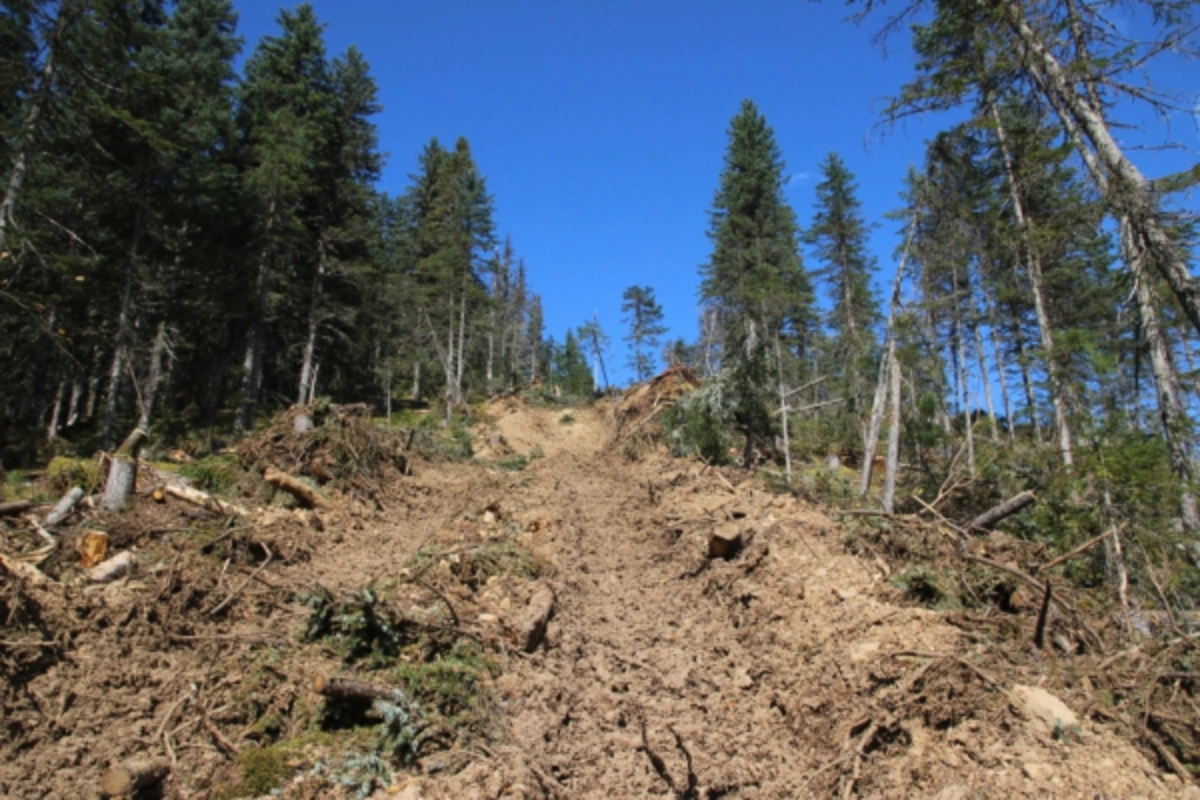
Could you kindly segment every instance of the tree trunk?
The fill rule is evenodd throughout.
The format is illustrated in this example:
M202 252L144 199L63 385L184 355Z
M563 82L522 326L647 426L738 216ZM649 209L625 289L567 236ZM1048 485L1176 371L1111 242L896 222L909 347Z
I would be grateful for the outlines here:
M135 490L138 454L147 436L143 429L135 428L118 449L112 458L105 489L100 505L106 510L114 513L122 510Z
M956 301L953 306L954 311L955 367L956 382L959 394L964 423L968 471L973 478L976 470L975 448L968 376L965 348L965 335L961 305ZM958 287L957 268L953 274L953 284Z
M896 356L895 338L890 341L887 358L889 365L889 423L887 457L881 503L882 509L887 513L894 513L895 501L895 491L899 467L899 448L901 428L900 409L900 398L902 386L900 365Z
M141 413L136 427L145 430L149 430L154 406L163 371L162 364L164 355L170 353L165 321L160 321L157 330L154 342L151 350L147 383L143 393Z
M999 442L999 427L992 393L991 384L982 334L977 318L972 324L977 357L985 403L989 419L992 442Z
M1155 382L1162 428L1172 467L1182 484L1181 513L1184 529L1190 532L1200 531L1200 517L1193 488L1195 455L1191 425L1180 400L1181 393L1176 373L1158 315L1159 303L1147 276L1141 250L1130 240L1135 234L1126 218L1121 219L1121 232L1124 254L1135 283L1135 289L1142 326L1149 352Z
M784 382L784 376L782 350L778 331L776 331L775 340L775 353L777 362L778 378L778 385L784 454L785 458L785 481L790 486L792 475L792 465L790 449L790 437L786 386Z
M990 105L991 114L996 127L996 133L1015 215L1025 252L1027 273L1029 278L1047 371L1055 414L1060 456L1065 467L1070 468L1073 464L1072 435L1067 417L1066 388L1056 361L1052 329L1044 300L1042 267L1040 257L1033 238L1031 226L1025 213L1023 199L1020 194L1002 120L996 103L992 101Z
M326 251L325 238L323 233L318 242L318 264L313 277L306 338L300 373L297 404L303 405L311 401L312 387L315 382L313 367L315 350L321 310L321 301L324 277L326 272Z
M1011 30L1029 54L1026 64L1060 116L1069 116L1074 127L1086 136L1093 149L1089 154L1101 163L1116 187L1100 186L1109 205L1125 218L1152 255L1154 265L1170 287L1195 329L1200 333L1200 289L1161 219L1149 182L1141 172L1125 155L1109 130L1102 108L1076 90L1069 75L1046 44L1029 24L1019 3L1008 0L1003 5Z
M414 360L413 380L410 398L413 402L419 401L421 393L420 379L421 371L421 362L418 360Z
M987 314L994 359L996 365L1003 410L1005 414L1007 433L1010 444L1015 444L1015 430L1013 413L1008 386L1007 369L1003 351L999 336L999 330L994 303L989 295L985 293L984 300Z
M109 383L101 435L102 449L108 449L111 445L112 429L114 424L121 379L124 368L125 350L127 334L130 322L134 274L137 257L137 249L140 232L140 212L138 212L134 227L121 298L116 335L114 339L113 359L109 375Z
M859 490L859 497L865 497L868 493L872 476L874 458L877 450L885 404L890 355L881 360L870 420L864 443L864 455ZM917 216L914 214L909 226L902 255L893 284L885 330L884 347L888 353L894 353L895 324L897 312L900 306L902 285L911 243L916 228Z
M65 428L70 428L78 421L79 415L79 401L82 395L83 390L83 386L77 378L72 381L67 412L67 416L64 425Z
M47 442L52 443L58 433L58 422L61 413L63 397L65 392L65 381L60 381L55 396L50 415L47 431Z
M264 235L264 243L260 252L257 282L257 297L255 315L248 334L243 367L241 394L235 425L235 434L240 437L254 429L257 398L261 379L263 343L269 293L271 265L273 249L270 237L275 223L276 201L272 200L269 206Z

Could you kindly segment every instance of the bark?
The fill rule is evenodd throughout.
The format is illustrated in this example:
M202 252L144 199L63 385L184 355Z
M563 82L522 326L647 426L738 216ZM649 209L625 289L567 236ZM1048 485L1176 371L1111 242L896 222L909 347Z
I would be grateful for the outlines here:
M301 367L297 399L297 403L302 405L310 402L315 381L314 358L321 311L321 300L326 269L326 247L324 234L318 242L318 263L313 277L306 338Z
M216 513L224 514L228 516L247 516L250 512L241 506L220 500L194 488L181 486L173 486L168 484L163 487L165 493L184 501Z
M80 487L76 486L69 490L59 501L45 517L44 524L48 527L52 527L58 524L67 517L77 504L85 495L85 491Z
M1024 209L1024 203L1019 190L1012 159L998 107L993 100L990 104L991 115L996 126L997 141L1000 149L1006 177L1024 251L1026 271L1034 301L1035 310L1054 408L1060 455L1065 467L1070 468L1073 464L1072 434L1067 416L1066 387L1055 359L1055 348L1051 324L1044 300L1042 266L1040 257L1033 238L1031 226Z
M995 311L995 305L989 295L985 294L984 300L987 314L994 359L996 364L999 385L1004 416L1005 416L1007 433L1010 444L1015 444L1015 430L1013 412L1008 385L1007 368L1002 347L999 336L999 328Z
M111 512L119 512L124 508L135 489L138 453L148 434L142 428L135 428L113 456L101 504L102 508Z
M912 240L918 217L914 214L907 233L904 247L893 284L885 330L884 347L889 355L881 360L870 420L864 443L864 457L859 489L859 495L864 498L869 490L875 456L881 429L888 383L887 378L894 352L895 325L897 313L900 305L902 285Z
M16 515L24 512L31 508L33 504L28 499L4 503L0 503L0 517Z
M293 477L273 467L268 467L265 471L263 477L266 482L279 489L287 492L307 507L325 509L332 508L333 504L310 487Z
M1004 519L1015 514L1037 501L1035 495L1029 491L1025 491L996 506L973 519L968 525L967 529L976 529L987 530Z
M66 419L64 425L65 429L73 426L78 420L79 401L82 395L83 387L81 383L77 380L73 380L70 392Z
M953 306L955 335L955 375L964 421L968 472L973 477L976 472L976 462L972 412L970 405L970 393L968 383L968 372L966 363L965 336L961 305L956 301ZM955 269L952 278L954 285L958 286L957 268Z
M62 408L62 403L65 390L65 381L60 381L55 395L55 399L51 409L51 413L47 430L47 442L53 442L58 433L58 421L60 417Z
M1145 264L1141 256L1144 251L1131 241L1134 234L1127 219L1121 219L1122 241L1126 262L1134 278L1136 294L1143 332L1149 351L1158 402L1160 420L1172 467L1182 484L1181 513L1184 529L1192 533L1200 530L1200 516L1193 488L1195 456L1191 423L1183 407L1178 379L1158 314L1158 301L1146 273Z
M1082 147L1083 140L1076 138L1077 148L1102 165L1108 180L1100 185L1110 206L1129 222L1142 238L1155 266L1169 286L1195 329L1200 333L1200 288L1159 215L1150 182L1126 156L1110 131L1102 107L1094 100L1077 91L1068 72L1023 15L1021 4L1007 0L1002 7L1011 30L1026 51L1026 65L1061 117L1069 117L1073 128L1084 135L1092 148Z
M107 771L101 779L101 793L107 797L116 798L129 797L139 791L150 788L162 782L170 772L170 762L162 758L136 758L125 762Z
M901 369L896 354L896 347L894 337L890 344L888 353L890 385L888 442L884 484L881 501L882 509L887 513L894 513L894 499L899 467L900 417Z
M273 251L271 236L275 224L276 204L274 198L269 205L264 235L265 241L259 256L259 267L257 281L257 298L255 316L249 332L244 360L240 402L235 423L235 432L239 437L254 429L257 398L261 377L261 363Z
M136 559L132 551L122 551L122 552L100 563L88 571L89 580L94 583L106 583L116 580L132 571L136 564Z
M113 344L113 358L110 371L101 436L102 448L107 450L111 445L112 430L115 420L116 408L124 365L127 332L130 325L133 285L140 228L140 211L136 219L127 263L118 317L117 329Z
M329 677L317 674L313 682L313 690L321 696L334 699L367 702L379 700L390 702L407 701L402 691L397 688L347 678Z
M994 443L999 440L999 427L992 393L990 377L986 359L986 354L981 330L977 320L972 325L974 336L977 357L986 407L989 419L991 434L991 439Z
M142 407L137 427L144 430L149 430L154 406L163 373L163 356L169 353L169 347L165 321L160 321L157 330L150 355L147 383L143 393Z
M414 360L413 381L410 399L415 402L420 400L421 390L420 378L421 374L421 364L419 360Z

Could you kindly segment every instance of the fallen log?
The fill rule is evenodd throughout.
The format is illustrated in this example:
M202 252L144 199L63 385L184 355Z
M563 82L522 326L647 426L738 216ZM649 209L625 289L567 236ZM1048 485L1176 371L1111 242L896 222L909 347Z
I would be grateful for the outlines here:
M101 795L111 798L122 798L131 796L136 792L155 786L166 778L170 771L170 762L163 758L135 758L127 761L107 771L101 779Z
M0 553L0 565L11 574L22 578L35 585L43 585L54 582L46 574L33 565L12 557Z
M555 598L553 592L548 587L543 587L534 593L516 629L518 639L518 643L525 652L533 652L543 640L545 636L549 619L553 616Z
M102 508L115 513L124 509L135 489L138 453L148 436L147 432L140 428L135 428L117 450L112 459L101 504Z
M1032 491L1024 491L978 516L969 523L967 528L985 530L989 529L1000 521L1020 511L1036 502L1036 497Z
M85 495L84 489L76 485L65 494L45 517L44 524L48 527L53 527L65 519Z
M124 551L94 566L88 572L89 580L95 583L104 583L113 581L128 573L136 563L136 559L131 551Z
M313 489L292 476L273 467L267 467L263 476L265 481L273 486L290 494L307 507L325 509L332 508L332 503Z
M233 516L247 516L250 512L245 508L239 505L223 501L194 488L183 486L174 486L169 484L162 487L165 493L184 501L213 512Z
M0 504L0 517L14 515L22 513L32 507L32 502L28 500L19 500Z
M392 702L406 699L402 691L396 688L347 678L329 677L317 674L313 682L313 690L321 696L333 699L366 702L381 700Z

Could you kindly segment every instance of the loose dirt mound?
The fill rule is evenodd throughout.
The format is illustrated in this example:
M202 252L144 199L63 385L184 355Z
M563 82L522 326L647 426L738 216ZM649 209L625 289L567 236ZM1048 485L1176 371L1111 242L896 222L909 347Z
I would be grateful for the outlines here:
M674 405L682 396L700 387L702 382L697 372L685 366L675 365L645 383L635 385L622 396L616 408L616 436L621 439L633 436L645 428L663 412Z
M948 615L906 604L890 565L879 555L847 553L842 528L820 511L742 474L651 454L631 464L609 448L616 422L606 408L546 409L512 398L493 404L477 434L476 461L422 466L414 476L388 478L375 503L346 498L327 512L270 510L230 519L189 505L142 500L120 520L142 558L138 572L124 582L87 589L63 566L60 585L32 588L0 570L0 666L6 679L0 736L0 795L17 798L93 797L104 768L140 755L171 763L163 797L252 797L280 786L283 797L540 798L673 796L678 798L857 797L1192 797L1175 776L1162 773L1106 724L1098 686L1083 677L1141 657L1134 652L1075 659L1024 654L1033 614L1011 618L1020 635L1003 642ZM314 693L314 679L341 676L366 684L383 705L346 708ZM727 558L709 558L713 535L735 546ZM1184 703L1192 687L1176 681L1169 690ZM28 533L10 519L8 544Z

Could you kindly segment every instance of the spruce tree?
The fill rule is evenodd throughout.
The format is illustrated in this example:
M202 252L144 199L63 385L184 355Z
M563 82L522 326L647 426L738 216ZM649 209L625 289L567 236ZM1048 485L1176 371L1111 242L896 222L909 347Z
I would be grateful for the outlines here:
M811 282L803 268L797 242L798 230L795 213L784 197L785 165L771 127L752 101L747 99L731 122L724 167L710 213L709 236L714 246L709 262L701 267L701 297L716 310L723 333L722 367L731 372L736 404L735 420L745 438L744 463L750 464L756 445L767 440L772 427L770 408L774 386L783 382L785 352L797 357L811 345L813 319Z

